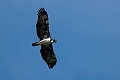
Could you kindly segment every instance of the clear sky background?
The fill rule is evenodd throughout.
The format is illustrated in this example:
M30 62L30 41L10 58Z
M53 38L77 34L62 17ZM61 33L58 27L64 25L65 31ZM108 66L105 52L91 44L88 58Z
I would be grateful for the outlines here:
M0 0L0 80L120 80L120 0ZM56 55L58 61L56 66L52 69L48 69L47 65L42 59L40 53L40 47L32 47L31 44L39 40L36 34L36 28L35 28L37 17L37 11L43 6L48 13L49 17L50 31L53 38L57 39L58 42L55 44L53 44Z

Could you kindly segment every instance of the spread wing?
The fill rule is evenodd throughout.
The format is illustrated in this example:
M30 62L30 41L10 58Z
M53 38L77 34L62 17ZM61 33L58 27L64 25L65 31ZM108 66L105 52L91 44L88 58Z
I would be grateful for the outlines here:
M42 39L50 37L49 27L48 16L48 15L44 8L41 8L38 12L37 16L38 14L38 18L36 26L37 34L38 38L40 38L40 40L44 40Z
M38 12L37 16L38 14L38 18L36 26L37 33L38 39L39 37L41 41L42 40L46 38L50 37L49 27L48 16L48 15L44 8L41 8ZM41 51L40 49L41 55L42 57L47 64L50 70L51 67L52 69L54 65L55 67L57 60L55 54L53 50L52 44L51 44L48 46L41 45Z
M55 66L57 61L56 56L53 50L52 44L51 44L47 47L42 45L41 48L40 52L41 52L42 57L47 64L49 68L49 69L54 67Z

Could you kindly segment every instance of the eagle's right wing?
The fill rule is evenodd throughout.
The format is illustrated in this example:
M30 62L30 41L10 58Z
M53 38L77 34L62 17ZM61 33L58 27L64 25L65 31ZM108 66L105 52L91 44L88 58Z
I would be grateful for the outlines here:
M40 53L41 51L41 55L44 60L47 64L50 70L51 67L52 69L54 65L55 66L57 61L56 56L53 50L52 44L48 45L50 46L46 46L42 45L41 48Z
M38 14L38 19L36 25L37 35L39 39L40 37L40 40L44 40L42 39L50 37L49 27L48 16L48 15L44 8L41 8L38 12L37 16Z

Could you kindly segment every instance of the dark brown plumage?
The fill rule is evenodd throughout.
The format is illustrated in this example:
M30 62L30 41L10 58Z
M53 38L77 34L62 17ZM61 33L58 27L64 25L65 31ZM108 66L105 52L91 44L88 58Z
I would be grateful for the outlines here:
M50 35L49 28L48 15L44 8L41 8L38 12L37 17L38 15L38 21L37 19L36 27L37 35L40 40L40 41L47 38L52 37ZM41 46L41 51L40 49L41 55L43 59L47 64L49 68L49 69L54 67L55 66L57 61L55 53L54 54L52 43L48 46L42 45ZM33 43L32 46L37 46L37 43L36 45L37 42Z
M44 40L42 39L50 37L49 26L48 17L47 13L44 8L41 8L38 12L37 17L38 15L38 18L36 26L37 34L38 38L40 38L40 40Z

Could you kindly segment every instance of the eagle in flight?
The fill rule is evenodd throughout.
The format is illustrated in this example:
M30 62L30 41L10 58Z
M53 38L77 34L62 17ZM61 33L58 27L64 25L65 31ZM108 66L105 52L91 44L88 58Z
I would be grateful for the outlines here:
M37 15L38 17L38 19L36 25L36 29L37 35L39 39L39 41L31 44L33 45L31 46L36 46L41 45L41 51L40 49L41 55L43 59L47 64L49 68L49 69L53 68L56 64L57 61L55 53L54 54L52 43L56 43L58 41L54 39L50 36L49 26L48 15L44 8L40 8L40 10L39 10Z

